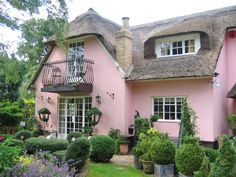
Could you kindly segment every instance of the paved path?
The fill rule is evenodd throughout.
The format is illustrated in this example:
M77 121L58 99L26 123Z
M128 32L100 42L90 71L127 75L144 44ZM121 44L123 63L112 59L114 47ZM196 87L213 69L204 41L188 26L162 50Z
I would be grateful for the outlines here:
M134 159L133 155L114 155L112 159L111 158L111 162L119 165L126 166L133 166Z

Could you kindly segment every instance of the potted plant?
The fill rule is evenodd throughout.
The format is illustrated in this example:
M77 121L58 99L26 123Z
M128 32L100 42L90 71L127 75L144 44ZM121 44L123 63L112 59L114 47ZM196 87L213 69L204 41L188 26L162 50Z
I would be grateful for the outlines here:
M129 142L125 136L120 136L119 139L119 151L121 155L127 155L129 150Z
M236 115L234 114L229 114L228 118L227 119L228 124L230 129L232 129L233 135L234 136L236 136Z
M176 164L177 168L179 171L179 175L180 177L184 177L193 176L193 175L195 171L199 171L202 162L205 155L205 152L203 148L198 144L198 140L195 137L191 136L186 136L184 140L184 144L177 149L175 159Z
M153 154L153 159L155 163L154 168L154 176L159 177L173 177L174 175L174 168L175 156L176 148L174 144L167 138L163 138L159 140L154 142L153 142L152 146Z
M141 160L144 172L148 174L153 174L154 170L154 162L152 158L151 152L150 151L145 153L140 157L141 159Z
M140 158L143 153L139 150L138 146L135 146L134 148L133 146L132 153L134 157L134 166L137 170L138 169L142 170L143 169L142 165L142 161L141 163Z

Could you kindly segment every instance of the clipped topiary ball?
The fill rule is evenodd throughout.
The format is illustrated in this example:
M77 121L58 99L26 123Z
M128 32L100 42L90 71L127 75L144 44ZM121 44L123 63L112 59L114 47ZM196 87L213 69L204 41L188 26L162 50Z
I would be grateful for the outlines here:
M175 158L176 146L168 139L164 139L159 141L154 142L152 147L153 151L153 159L156 164L165 165L170 164L174 164L175 162Z
M79 132L71 132L67 135L67 139L70 144L72 140L74 137L76 139L82 137L82 134Z
M184 141L188 144L184 144L178 149L177 150L175 158L176 162L176 165L179 171L183 174L189 176L193 176L194 171L198 171L200 169L202 161L205 155L205 151L204 150L197 142L196 138L192 137L187 137Z
M109 160L113 157L115 150L115 145L114 141L111 137L103 135L99 135L92 137L90 140L92 148L90 156L90 159L95 162L106 162L111 161Z
M84 137L80 137L74 141L69 145L65 154L65 160L71 167L75 167L77 169L75 170L80 170L81 168L85 163L88 158L90 151L90 143L88 139Z
M32 135L30 131L26 130L20 130L22 131L18 131L15 136L15 138L21 140L25 141L27 139L32 137Z

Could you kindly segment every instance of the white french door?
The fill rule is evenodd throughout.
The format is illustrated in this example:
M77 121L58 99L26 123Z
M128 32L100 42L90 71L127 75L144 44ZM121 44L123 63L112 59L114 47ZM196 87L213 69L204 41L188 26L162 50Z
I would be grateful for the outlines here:
M82 132L83 128L84 127L88 126L88 122L85 115L87 110L91 109L91 105L92 99L91 97L82 97L68 98L64 97L66 98L59 98L58 120L58 137L61 138L66 138L68 133L76 131Z

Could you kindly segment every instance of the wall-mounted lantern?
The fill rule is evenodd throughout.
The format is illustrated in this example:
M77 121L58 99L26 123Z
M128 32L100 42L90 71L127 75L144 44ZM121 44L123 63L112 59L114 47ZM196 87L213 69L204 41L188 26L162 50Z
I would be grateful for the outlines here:
M101 104L101 96L99 95L98 94L95 98L97 103L100 104Z
M51 97L47 97L46 100L48 104L52 104L52 101Z
M38 112L40 120L44 122L44 134L45 136L45 131L46 123L48 122L49 118L49 117L51 113L47 108L43 108L39 110L38 111Z

